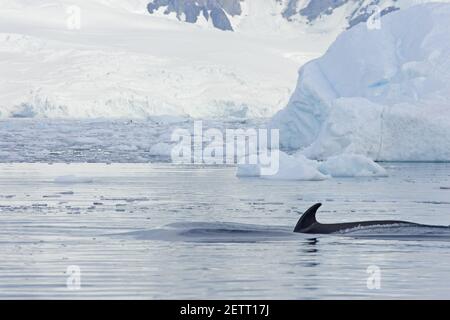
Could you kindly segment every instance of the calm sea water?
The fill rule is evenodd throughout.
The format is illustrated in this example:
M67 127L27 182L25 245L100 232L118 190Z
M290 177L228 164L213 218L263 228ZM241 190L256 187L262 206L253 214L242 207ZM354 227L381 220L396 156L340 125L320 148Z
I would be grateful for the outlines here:
M400 298L450 298L450 239L416 238L404 239L360 238L341 235L316 236L291 233L300 213L316 202L325 204L317 217L322 222L337 222L367 219L398 219L430 224L450 225L450 164L384 164L390 176L386 178L335 179L321 182L275 181L235 178L235 168L205 168L150 164L53 164L0 164L0 298L218 298L222 299L251 298L283 299ZM55 176L71 175L93 179L91 183L63 184L54 182ZM378 270L379 290L368 285L369 269ZM70 276L67 269L81 271ZM80 289L75 285L80 279Z

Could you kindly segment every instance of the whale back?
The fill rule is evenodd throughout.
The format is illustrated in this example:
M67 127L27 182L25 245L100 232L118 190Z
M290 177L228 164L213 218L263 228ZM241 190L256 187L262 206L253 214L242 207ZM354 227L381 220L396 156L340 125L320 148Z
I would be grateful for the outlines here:
M297 223L293 231L297 233L304 232L310 228L315 224L317 223L316 216L317 209L318 210L322 205L321 203L317 203L311 207L306 211L303 214Z
M450 227L444 226L435 226L419 224L411 222L405 221L389 220L371 221L349 222L345 223L325 224L319 223L316 219L316 215L317 211L322 205L321 203L317 203L303 213L294 229L294 232L299 233L322 234L329 234L341 231L346 230L362 227L371 227L391 225L402 225L420 227L429 227L442 229L443 228L447 229Z

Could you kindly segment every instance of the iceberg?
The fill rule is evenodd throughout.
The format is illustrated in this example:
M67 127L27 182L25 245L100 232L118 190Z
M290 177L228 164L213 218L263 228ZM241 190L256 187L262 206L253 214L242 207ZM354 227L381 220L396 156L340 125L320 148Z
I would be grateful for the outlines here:
M341 155L332 157L321 163L318 168L324 174L330 175L333 177L386 177L387 173L385 169L370 159L361 155Z
M350 154L345 154L331 157L324 161L311 160L307 158L300 152L293 155L288 155L280 150L279 165L279 169L277 173L273 175L261 175L261 166L257 164L239 164L236 175L240 178L257 177L272 180L287 180L310 181L320 181L332 178L365 177L387 177L388 175L385 169L369 158L362 155Z
M308 63L300 69L298 84L286 108L278 112L271 120L269 126L280 129L280 146L286 150L300 150L307 158L323 160L342 154L359 154L377 161L450 161L450 3L428 3L391 13L381 19L381 29L370 29L364 24L360 24L341 34L322 57Z
M161 142L154 145L150 148L149 154L153 156L170 157L173 147L173 145L167 143Z
M322 181L330 178L330 177L321 173L317 168L317 162L308 159L302 155L292 156L280 151L279 154L279 168L278 172L272 175L261 175L261 166L257 164L238 164L237 175L239 177L258 177L271 180L287 180L310 181Z

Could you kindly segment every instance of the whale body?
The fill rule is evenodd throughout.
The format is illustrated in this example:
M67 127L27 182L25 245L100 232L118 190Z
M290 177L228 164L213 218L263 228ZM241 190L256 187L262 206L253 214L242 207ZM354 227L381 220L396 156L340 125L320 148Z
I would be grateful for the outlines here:
M316 219L316 215L317 211L322 205L321 203L317 203L310 208L302 215L294 229L294 233L321 234L330 234L342 231L361 227L380 226L396 225L418 227L424 227L444 229L450 229L446 226L439 226L425 225L411 222L403 221L390 220L370 221L365 221L344 223L328 224L323 224L319 223Z

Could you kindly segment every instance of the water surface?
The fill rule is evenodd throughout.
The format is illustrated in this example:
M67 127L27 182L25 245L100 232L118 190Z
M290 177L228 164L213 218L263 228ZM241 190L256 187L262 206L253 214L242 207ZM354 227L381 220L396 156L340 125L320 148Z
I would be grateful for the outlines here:
M322 223L382 219L406 220L429 224L450 225L450 164L384 164L390 176L386 178L335 179L319 182L272 181L235 178L235 168L181 167L163 164L0 164L0 298L194 298L243 299L262 298L273 299L410 298L450 298L450 242L445 238L400 237L391 239L342 235L317 236L291 233L300 213L316 202L324 203L317 217ZM81 268L81 290L68 290L66 268L73 265ZM367 268L375 266L381 269L381 288L373 291L367 288ZM65 184L53 182L56 177L69 174L93 179L93 183Z

